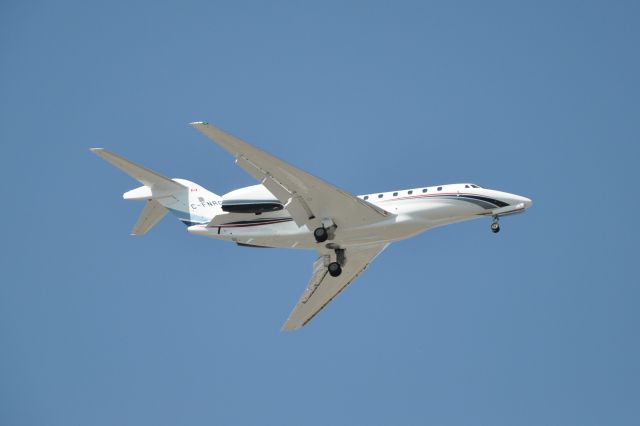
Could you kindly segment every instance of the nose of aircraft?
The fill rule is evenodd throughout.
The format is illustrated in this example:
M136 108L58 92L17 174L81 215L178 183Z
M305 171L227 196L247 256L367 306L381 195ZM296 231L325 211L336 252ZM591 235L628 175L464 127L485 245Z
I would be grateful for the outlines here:
M531 199L524 197L518 197L520 198L520 202L524 203L525 209L527 209L531 207L533 203Z

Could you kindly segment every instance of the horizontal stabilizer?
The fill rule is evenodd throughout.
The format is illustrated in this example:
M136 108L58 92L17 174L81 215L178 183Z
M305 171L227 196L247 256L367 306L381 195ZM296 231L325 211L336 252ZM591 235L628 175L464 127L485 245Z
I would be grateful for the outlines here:
M185 186L170 179L141 165L137 164L118 155L101 148L91 148L91 151L105 160L148 187L153 191L172 191L186 188Z
M167 213L167 209L158 202L154 200L148 200L137 222L131 232L131 235L144 235L156 225Z

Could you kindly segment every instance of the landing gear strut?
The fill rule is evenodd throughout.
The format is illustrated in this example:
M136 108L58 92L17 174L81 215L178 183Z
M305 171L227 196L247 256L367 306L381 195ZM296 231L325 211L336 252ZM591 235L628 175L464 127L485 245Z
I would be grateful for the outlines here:
M500 231L499 218L498 216L494 216L493 221L490 227L492 232L494 233L498 233Z

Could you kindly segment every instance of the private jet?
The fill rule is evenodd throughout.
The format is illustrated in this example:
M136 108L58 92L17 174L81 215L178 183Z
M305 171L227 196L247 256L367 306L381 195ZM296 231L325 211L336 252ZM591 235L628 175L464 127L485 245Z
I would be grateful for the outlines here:
M123 199L145 201L145 206L130 234L143 235L151 230L169 211L186 225L189 233L232 242L244 247L272 247L316 250L318 256L313 265L311 279L281 330L289 331L303 327L364 271L367 267L390 243L411 237L436 227L483 217L491 219L491 232L500 232L499 219L504 216L520 213L531 207L532 201L525 197L482 187L472 183L450 184L360 195L353 195L265 152L206 122L195 122L190 124L235 157L235 163L256 179L259 184L237 189L219 197L196 183L183 179L171 179L102 148L92 148L91 151L143 184L123 194Z

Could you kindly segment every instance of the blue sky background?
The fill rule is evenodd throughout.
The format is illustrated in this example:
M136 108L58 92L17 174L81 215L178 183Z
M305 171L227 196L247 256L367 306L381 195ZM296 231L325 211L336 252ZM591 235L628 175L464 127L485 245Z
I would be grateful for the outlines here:
M640 104L639 7L637 2L175 2L6 2L0 4L0 168L3 199L0 270L0 425L209 425L213 424L346 425L636 425L640 423L640 282L637 271ZM485 219L438 229L389 247L358 280L307 327L289 335L278 331L306 285L315 254L309 251L253 250L186 234L184 225L169 217L143 238L128 236L142 205L120 199L136 182L88 152L88 147L103 146L168 175L193 180L219 194L255 182L234 164L230 156L186 124L196 120L207 120L355 194L464 181L529 196L536 204L527 214L502 220L502 233L493 236Z

